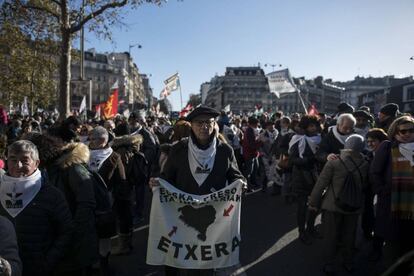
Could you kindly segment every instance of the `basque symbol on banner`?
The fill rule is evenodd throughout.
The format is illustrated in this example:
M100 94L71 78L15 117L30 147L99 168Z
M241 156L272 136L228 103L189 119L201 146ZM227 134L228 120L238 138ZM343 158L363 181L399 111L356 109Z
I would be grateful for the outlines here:
M160 179L160 187L154 188L150 219L150 224L147 255L147 263L153 265L166 265L180 268L197 269L223 268L239 264L240 224L240 212L242 188L242 181L238 180L220 190L207 195L193 195L182 192L164 180Z

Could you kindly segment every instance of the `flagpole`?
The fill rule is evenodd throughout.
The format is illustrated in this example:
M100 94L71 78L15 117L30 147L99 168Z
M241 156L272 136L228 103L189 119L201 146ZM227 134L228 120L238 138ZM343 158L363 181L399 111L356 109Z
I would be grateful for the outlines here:
M184 109L183 108L182 92L181 86L181 82L179 79L179 84L180 98L181 107L180 110ZM177 73L178 75L178 72Z
M302 97L300 94L300 90L298 89L297 89L298 96L301 102L303 108L305 112L305 114L308 114L308 112Z

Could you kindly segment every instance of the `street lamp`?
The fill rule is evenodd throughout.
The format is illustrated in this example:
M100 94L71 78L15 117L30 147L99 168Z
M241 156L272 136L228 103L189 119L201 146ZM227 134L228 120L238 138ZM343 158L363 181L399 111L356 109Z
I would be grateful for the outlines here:
M414 60L414 56L412 56L411 55L410 60Z
M268 67L266 66L271 66L272 67L272 71L274 71L274 68L277 67L282 67L282 64L273 64L267 63L263 66Z
M129 44L129 49L128 53L130 54L132 48L135 47L136 47L140 49L143 48L141 47L143 46L138 43L134 44Z
M136 48L141 49L142 47L142 45L138 43L134 43L136 44L129 44L128 53L129 57L128 66L128 72L129 78L132 74L130 73L132 72L131 67L132 60L131 55L131 49L134 47L138 47ZM131 108L133 112L134 108L134 104L135 99L134 95L135 93L133 90L132 92L132 104ZM132 88L128 87L128 92L130 96L131 90L131 89ZM129 97L128 95L128 99L129 101Z

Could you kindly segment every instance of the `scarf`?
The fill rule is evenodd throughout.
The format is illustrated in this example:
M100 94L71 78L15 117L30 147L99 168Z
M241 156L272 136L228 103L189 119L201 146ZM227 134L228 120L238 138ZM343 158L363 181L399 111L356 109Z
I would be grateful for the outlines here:
M414 168L411 164L409 160L404 157L400 152L399 148L393 147L391 151L392 159L392 172L391 207L391 211L394 218L405 220L414 220L414 188L413 190L414 182Z
M217 141L215 137L213 139L208 148L204 150L201 149L196 146L193 141L193 138L190 136L188 140L188 157L190 170L192 175L200 187L211 172L214 164L216 153L216 145Z
M3 207L10 215L14 218L21 212L25 209L27 205L31 202L40 190L41 186L42 178L40 170L37 169L33 174L27 177L18 177L18 178L5 175L1 176L0 193L0 200Z
M414 143L400 143L399 146L399 151L403 157L410 161L410 165L413 166L414 166Z
M88 165L89 169L94 172L98 172L102 165L105 161L113 152L112 148L111 147L107 147L109 148L90 150L90 157Z
M350 134L346 135L343 135L338 132L337 126L333 126L331 127L333 132L333 133L335 137L340 143L344 145L345 144L345 140L350 136Z
M141 124L135 131L130 134L131 136L138 135L140 131L142 128Z
M299 157L303 159L303 154L305 150L306 146L306 144L308 144L314 154L315 154L321 141L321 135L319 134L314 136L300 135L294 135L289 143L289 153L292 147L292 146L298 142L299 142L298 146L299 152Z

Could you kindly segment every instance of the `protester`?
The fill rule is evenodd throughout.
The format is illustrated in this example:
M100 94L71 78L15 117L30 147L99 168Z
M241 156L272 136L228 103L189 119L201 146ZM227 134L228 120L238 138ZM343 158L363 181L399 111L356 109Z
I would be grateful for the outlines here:
M49 181L49 183L58 188L64 195L69 207L73 219L74 229L74 233L71 238L69 247L62 262L59 266L57 275L91 275L92 266L98 259L98 246L95 222L95 214L96 202L94 194L94 181L92 176L85 167L89 159L90 152L87 146L81 143L63 143L61 138L45 135L35 134L29 139L37 145L39 150L41 166L46 170Z
M275 143L279 133L277 129L275 129L273 122L269 121L264 124L264 129L259 135L259 139L262 143L260 151L261 164L263 164L263 169L265 173L265 179L262 185L262 192L266 191L268 186L272 186L276 185L276 158L273 153L272 149Z
M377 127L381 128L385 131L387 132L389 128L392 123L397 117L400 114L398 105L394 103L390 103L381 107L380 111L378 115Z
M338 117L337 122L335 126L330 127L327 134L323 137L316 155L316 157L320 163L324 164L328 161L337 159L341 149L343 149L344 144L346 139L354 132L356 121L353 115L349 113L343 113Z
M304 131L305 135L294 135L291 140L289 146L289 156L290 162L293 166L292 171L292 181L291 183L293 191L295 194L298 205L297 212L297 220L299 232L299 239L305 244L311 244L310 237L321 237L314 227L317 212L310 210L308 212L307 204L308 198L317 180L318 169L315 154L319 145L321 140L320 130L320 125L316 116L306 115L300 119L299 127Z
M329 254L328 260L324 267L325 273L336 273L339 269L339 258L342 257L342 263L348 272L352 272L354 268L353 249L355 243L356 229L359 215L362 210L363 203L362 194L367 182L369 167L368 163L361 153L364 149L365 145L364 138L356 133L348 137L344 144L344 148L337 159L328 160L321 173L313 189L309 199L309 208L317 210L319 205L324 212L324 237L327 241L329 245L327 249ZM360 199L358 203L354 209L344 207L344 204L338 204L338 198L342 190L346 188L349 173L351 173L353 181L355 194L353 196ZM328 189L327 190L322 200L322 196L324 189Z
M374 191L377 197L375 232L378 236L385 239L386 243L384 251L390 261L394 261L401 256L414 248L414 239L412 239L412 233L414 233L414 195L411 187L414 180L414 119L410 116L403 116L398 118L390 125L388 133L389 141L385 141L377 148L371 167L371 174Z
M244 133L243 137L242 146L244 162L244 175L247 180L248 186L248 191L252 191L258 187L256 180L256 175L259 169L259 163L258 159L259 155L259 149L262 143L258 138L258 123L259 123L258 119L254 117L250 117L248 120L248 126Z
M0 215L0 275L11 276L20 276L22 272L22 264L19 256L17 240L15 230L13 224L6 218Z
M367 112L363 110L359 110L353 113L353 114L356 120L355 129L355 133L356 133L364 137L365 137L371 127L371 124L374 120L373 116Z
M66 201L62 193L56 188L51 186L38 168L40 160L38 150L32 142L25 140L19 140L8 146L7 173L1 177L0 196L0 215L7 217L15 226L19 248L19 252L23 265L23 275L53 275L61 261L66 251L73 233L71 215Z
M215 119L219 114L216 110L204 106L200 106L195 109L187 116L187 120L191 122L191 136L187 139L183 139L172 147L164 168L161 177L177 188L184 192L197 195L204 195L224 188L227 183L229 184L238 179L244 179L238 169L234 154L230 146L217 139L217 134L215 128L216 123ZM165 275L214 275L214 270L202 270L178 269L166 266ZM150 186L157 185L157 180L153 177L150 181Z

